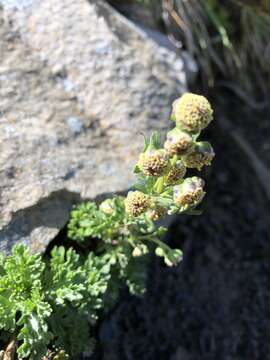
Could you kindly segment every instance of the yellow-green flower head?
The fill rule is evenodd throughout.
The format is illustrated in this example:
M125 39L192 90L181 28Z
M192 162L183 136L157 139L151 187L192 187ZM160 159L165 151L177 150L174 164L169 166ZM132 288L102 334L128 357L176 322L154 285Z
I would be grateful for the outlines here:
M174 187L174 201L176 205L184 209L198 205L202 200L205 194L205 193L203 189L204 185L204 182L201 178L197 177L190 177L192 178L187 178L183 183Z
M214 151L210 143L206 142L198 142L192 152L183 157L183 161L186 167L191 168L195 168L199 170L200 171L204 166L208 166L212 164L211 163L215 155Z
M155 207L147 211L147 214L149 218L153 221L156 221L162 217L166 215L167 211L167 209L161 206L157 205L155 205Z
M138 162L138 166L145 176L161 176L165 174L167 172L169 164L169 158L166 152L162 149L160 150L150 150L140 154L139 160Z
M164 145L164 147L167 152L171 157L175 155L181 156L187 153L193 148L194 144L192 137L187 133L177 128L175 128L167 133L167 139Z
M171 168L166 178L166 183L171 185L175 184L181 179L185 176L186 172L186 167L183 163L182 161L178 160Z
M139 191L131 191L133 192L129 192L125 200L125 207L126 211L128 214L136 217L144 213L151 205L151 198L147 195Z
M133 249L132 254L133 257L139 257L148 253L149 252L148 247L144 244L140 244L138 245Z
M173 103L173 116L175 120L178 127L191 133L198 133L209 125L213 118L213 111L211 106L207 99L203 96L190 93L187 93Z
M101 203L99 207L99 209L103 212L108 215L112 215L114 210L114 208L113 199L107 199Z

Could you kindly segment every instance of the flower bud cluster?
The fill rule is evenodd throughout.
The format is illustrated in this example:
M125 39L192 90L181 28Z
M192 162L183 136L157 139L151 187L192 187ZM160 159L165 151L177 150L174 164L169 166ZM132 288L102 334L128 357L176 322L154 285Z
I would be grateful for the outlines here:
M215 155L212 147L209 142L201 141L197 141L201 131L209 125L213 118L213 111L210 104L206 98L202 96L190 93L186 93L173 103L172 120L175 121L175 127L167 133L166 139L162 147L156 135L152 136L148 142L146 141L144 149L140 155L135 170L139 178L139 191L129 193L125 201L126 212L133 217L137 217L146 214L151 220L155 221L166 214L179 213L186 211L193 210L202 200L205 194L204 187L204 181L197 177L189 177L185 178L188 169L196 169L200 171L203 168L210 165Z
M173 116L179 128L186 131L190 133L198 133L202 130L206 128L213 119L213 111L210 104L206 98L202 96L190 93L186 93L180 98L176 100L173 104Z
M195 168L199 170L200 171L204 166L211 165L211 163L215 155L215 154L212 147L210 143L206 142L197 142L195 146L192 152L191 152L187 154L183 157L183 161L186 167L189 168Z
M113 199L109 199L111 198L105 200L100 204L99 208L101 211L108 215L112 215L114 211L114 206Z
M195 206L200 203L203 198L205 194L204 189L203 191L204 186L204 182L201 178L197 177L192 177L185 180L182 184L178 185L173 188L174 194L174 202L180 207L184 209L188 208L190 206L194 207Z
M177 160L176 162L171 168L167 175L166 179L166 183L169 185L173 185L177 183L180 179L184 178L184 177L186 173L186 167L182 161L181 160Z
M149 196L139 191L131 191L133 192L129 192L127 197L125 200L125 206L126 212L130 215L135 216L135 217L140 215L150 208L151 202L151 200Z
M169 157L165 151L163 150L150 150L140 154L138 165L144 175L149 176L161 176L165 174L168 168L169 164Z
M164 145L164 147L167 152L170 156L175 156L173 155L181 156L186 154L192 150L194 146L194 142L192 136L189 134L177 128L176 128L167 133L167 139Z
M155 205L154 203L154 205L151 209L147 211L147 215L152 221L156 221L162 217L162 216L166 215L167 211L167 209L159 205Z

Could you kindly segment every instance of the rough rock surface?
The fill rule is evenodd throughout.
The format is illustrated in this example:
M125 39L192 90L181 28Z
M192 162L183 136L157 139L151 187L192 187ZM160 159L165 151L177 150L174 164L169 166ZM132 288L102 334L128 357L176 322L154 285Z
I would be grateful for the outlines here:
M131 171L143 142L139 132L148 134L155 129L161 130L167 126L171 100L185 90L185 78L182 60L166 49L159 46L102 1L70 0L23 0L0 0L0 250L7 251L14 242L23 241L36 250L43 249L67 222L70 209L73 203L82 199L94 198L106 193L126 190L130 185L133 177Z

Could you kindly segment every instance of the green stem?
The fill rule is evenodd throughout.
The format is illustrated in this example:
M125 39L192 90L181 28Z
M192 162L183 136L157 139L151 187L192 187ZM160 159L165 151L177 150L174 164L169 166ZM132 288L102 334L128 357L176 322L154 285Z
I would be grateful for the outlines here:
M145 240L151 241L155 243L162 248L168 250L166 251L171 251L171 248L166 244L160 240L159 241L156 237L146 236L138 236L140 237L136 237L138 238L136 239Z

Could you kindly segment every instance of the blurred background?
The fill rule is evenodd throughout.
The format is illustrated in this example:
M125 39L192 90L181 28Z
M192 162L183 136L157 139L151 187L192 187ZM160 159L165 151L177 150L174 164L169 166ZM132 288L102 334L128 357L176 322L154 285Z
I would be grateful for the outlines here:
M149 271L148 291L143 298L136 298L123 291L121 302L99 325L97 330L98 346L91 359L117 360L121 359L208 360L270 360L270 236L269 232L270 200L270 0L111 0L107 1L65 0L0 0L0 249L7 251L16 241L23 241L36 250L43 250L53 241L65 236L65 228L72 204L85 199L92 199L108 193L126 191L133 180L131 171L142 143L139 133L150 134L153 130L166 131L172 101L187 90L207 96L215 109L215 120L203 135L214 147L216 156L213 166L201 173L207 183L207 193L201 217L176 216L170 225L167 240L172 247L181 247L184 252L184 261L177 268L167 268L159 259L153 259Z

